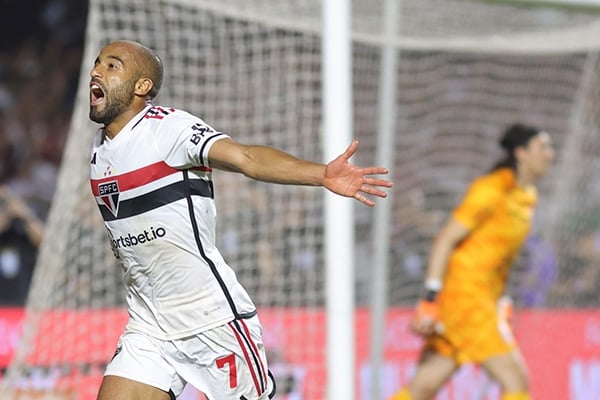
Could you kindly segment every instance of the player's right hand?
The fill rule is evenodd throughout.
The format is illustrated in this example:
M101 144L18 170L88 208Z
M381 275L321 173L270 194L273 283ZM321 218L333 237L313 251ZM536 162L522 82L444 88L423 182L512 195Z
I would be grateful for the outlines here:
M420 300L416 307L411 324L411 329L416 333L423 336L429 336L435 333L439 333L443 332L443 324L440 320L439 306L436 301Z

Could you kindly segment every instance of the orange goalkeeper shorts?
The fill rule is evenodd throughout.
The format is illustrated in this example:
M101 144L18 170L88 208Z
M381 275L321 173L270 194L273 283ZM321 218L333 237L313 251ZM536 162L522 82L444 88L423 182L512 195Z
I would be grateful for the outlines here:
M444 331L427 338L425 347L453 359L459 364L471 362L480 363L495 356L507 354L515 350L517 346L508 323L499 317L496 300L490 296L477 296L472 293L443 291L438 298L440 309L440 318L444 326Z

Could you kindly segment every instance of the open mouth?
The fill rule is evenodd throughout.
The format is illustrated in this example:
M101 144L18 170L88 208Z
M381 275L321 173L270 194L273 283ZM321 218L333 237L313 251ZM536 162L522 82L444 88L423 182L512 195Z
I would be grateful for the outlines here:
M105 95L104 90L96 83L92 83L90 86L90 105L95 106L100 104L104 101Z

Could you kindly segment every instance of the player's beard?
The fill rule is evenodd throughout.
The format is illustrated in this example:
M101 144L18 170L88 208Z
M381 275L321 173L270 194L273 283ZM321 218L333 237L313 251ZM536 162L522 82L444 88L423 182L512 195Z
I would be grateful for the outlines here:
M117 117L127 110L127 109L132 103L135 96L134 92L136 80L132 78L111 91L107 91L105 94L105 107L103 110L99 110L94 106L90 106L89 116L90 120L100 124L107 125L114 121Z

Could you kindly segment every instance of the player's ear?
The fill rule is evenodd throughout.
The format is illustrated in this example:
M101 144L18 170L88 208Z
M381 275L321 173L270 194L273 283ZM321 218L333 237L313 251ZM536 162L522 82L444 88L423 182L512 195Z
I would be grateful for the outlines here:
M150 93L154 86L154 84L152 80L148 78L141 78L136 82L135 89L135 94L141 96L141 97L145 97Z
M517 146L514 151L514 155L516 160L519 161L524 157L526 152L526 148L522 146Z

